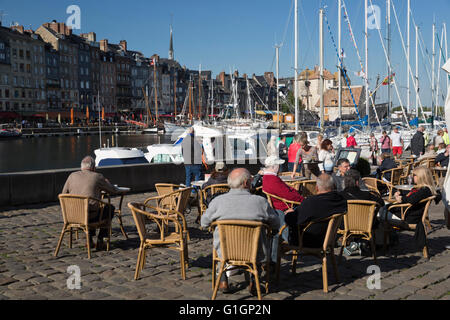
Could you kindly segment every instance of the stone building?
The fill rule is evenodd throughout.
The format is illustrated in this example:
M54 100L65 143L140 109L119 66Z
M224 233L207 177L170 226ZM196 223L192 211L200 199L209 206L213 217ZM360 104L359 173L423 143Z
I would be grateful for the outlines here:
M100 68L100 100L102 104L105 108L105 112L111 113L115 113L117 111L116 100L116 67L115 56L113 52L109 50L108 45L108 40L104 39L105 40L100 40L100 59L101 63Z

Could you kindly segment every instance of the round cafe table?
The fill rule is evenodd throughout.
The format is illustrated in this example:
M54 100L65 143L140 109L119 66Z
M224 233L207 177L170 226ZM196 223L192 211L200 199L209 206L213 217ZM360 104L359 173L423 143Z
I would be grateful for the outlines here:
M127 187L120 187L116 185L113 186L116 188L117 192L120 196L119 206L115 209L115 213L119 221L121 231L127 240L128 236L124 229L122 219L122 206L124 198L124 197L131 189ZM107 197L108 197L108 201L110 204L110 194L106 193L107 192L102 192L102 198Z
M406 184L408 185L395 185L394 188L398 190L404 191L408 191L408 192L412 190L415 186L413 185Z

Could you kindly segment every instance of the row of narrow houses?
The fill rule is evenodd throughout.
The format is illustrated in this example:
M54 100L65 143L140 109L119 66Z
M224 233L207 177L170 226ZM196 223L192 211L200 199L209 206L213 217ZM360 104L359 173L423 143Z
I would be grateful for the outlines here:
M175 60L172 31L170 35L170 45L168 59L155 54L147 58L143 53L130 49L125 39L116 44L104 39L99 40L94 32L77 35L64 23L53 21L41 25L37 30L25 29L21 24L8 27L0 26L0 118L13 115L30 116L61 113L66 114L73 108L78 115L98 110L99 104L109 116L121 113L155 113L157 104L159 114L179 114L183 110L188 113L188 104L195 118L200 118L219 111L217 107L238 104L242 114L258 111L262 113L277 109L276 100L276 81L273 72L266 72L262 75L240 75L237 70L233 74L219 73L214 79L211 71L190 70ZM319 88L319 70L317 66L312 70L304 69L298 82L301 104L306 111L318 112ZM333 121L338 116L336 95L337 75L325 70L325 112L326 120ZM343 115L355 117L354 100L347 97L348 88L343 89ZM358 106L363 106L364 88L356 86L351 88ZM286 94L293 89L293 79L280 79L280 90ZM289 112L293 112L293 106L289 105ZM287 104L282 98L281 103Z

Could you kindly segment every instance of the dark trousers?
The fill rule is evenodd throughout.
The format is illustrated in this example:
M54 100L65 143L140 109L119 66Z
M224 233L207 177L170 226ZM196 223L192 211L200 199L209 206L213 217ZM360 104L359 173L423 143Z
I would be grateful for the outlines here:
M109 221L110 219L111 221L114 216L115 212L115 207L112 205L105 205L104 209L103 210L103 220L104 220L109 217ZM100 214L100 210L96 211L98 212L92 213L91 212L89 219L89 223L92 223L99 222ZM102 239L108 236L108 228L100 228L100 230L98 236L99 239ZM89 232L91 237L95 236L96 232L96 229L89 229Z
M295 162L289 162L288 165L288 172L292 172L295 164ZM298 164L297 168L297 172L300 173L302 172L302 169L303 163L299 163L301 164Z

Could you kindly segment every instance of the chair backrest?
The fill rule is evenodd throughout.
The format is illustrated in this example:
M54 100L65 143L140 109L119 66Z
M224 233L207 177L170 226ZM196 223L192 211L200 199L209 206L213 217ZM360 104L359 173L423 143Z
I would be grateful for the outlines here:
M169 222L175 226L175 229L181 238L183 232L186 232L186 223L183 215L175 210L165 209L159 207L155 207L150 205L146 205L142 203L128 203L128 206L132 213L139 235L141 241L147 240L147 232L145 226L147 218L156 223L159 227L160 231L160 241L166 241L166 225L168 229ZM180 224L179 219L182 220ZM149 209L149 212L145 211Z
M159 197L162 196L167 195L172 193L177 189L181 188L181 186L173 184L163 183L154 184ZM161 206L165 207L169 207L174 205L174 198L168 198L170 197L163 199L160 203Z
M316 184L317 184L316 180L308 180L304 181L301 181L300 185L302 186L302 194L305 198L316 194Z
M179 194L178 195L175 209L183 215L189 203L190 198L192 190L192 187L188 187L190 188L185 188L177 190L175 193Z
M337 231L342 222L343 217L346 213L342 213L340 214L336 214L330 217L329 220L328 226L323 245L323 250L326 251L328 247L334 248L335 241L337 233Z
M436 197L437 196L433 196L426 198L419 202L420 203L426 203L424 210L424 212L422 216L422 221L424 224L426 220L427 220L429 212L429 208L431 204L431 203Z
M284 203L288 208L293 208L294 205L300 205L301 203L299 202L288 200L272 194L271 194L264 191L263 192L266 196L270 206L273 208L274 208L273 204L273 200L275 199L280 201Z
M359 200L347 200L348 208L347 215L344 215L344 225L346 230L349 231L364 233L368 233L371 232L372 228L375 211L377 203L373 201Z
M215 185L210 185L201 190L205 196L205 198L207 194L213 195L217 193L225 193L229 191L230 189L229 185L227 184L213 184Z
M261 222L256 221L238 220L222 220L213 222L212 227L217 227L219 232L220 245L221 251L221 256L224 261L232 261L240 263L251 262L256 263L257 256L261 232L262 228L268 228L268 226Z
M89 198L84 196L68 194L59 194L58 197L60 202L63 218L65 224L74 224L87 225L88 223Z
M380 194L379 190L378 189L377 180L376 178L364 177L366 178L362 178L362 180L370 191L373 191L379 194Z

